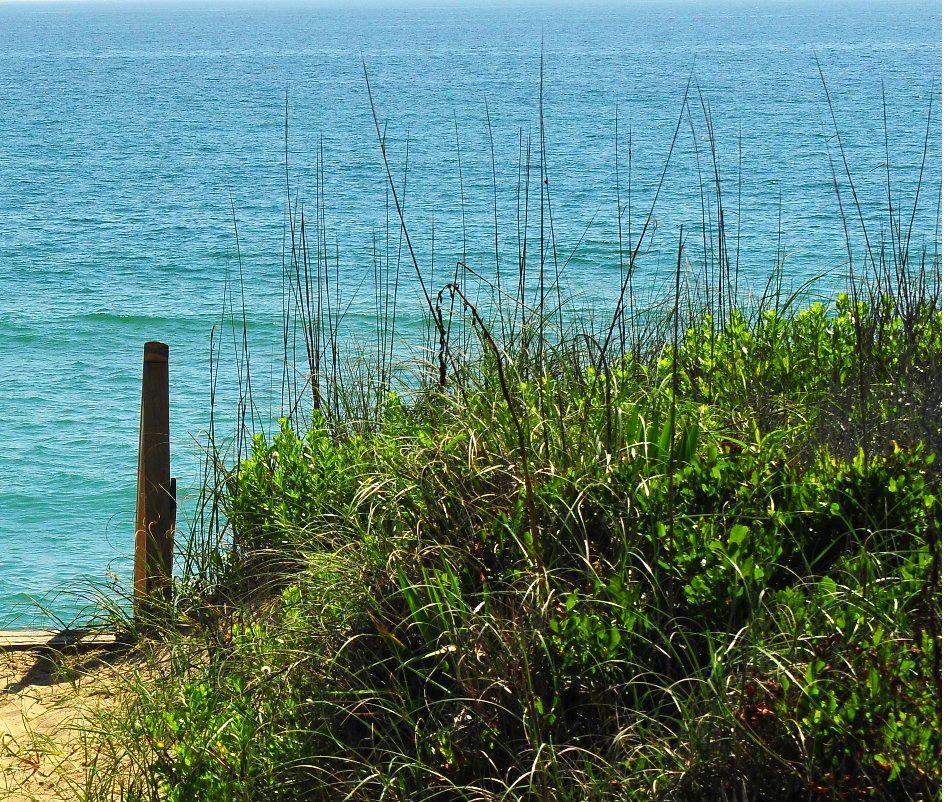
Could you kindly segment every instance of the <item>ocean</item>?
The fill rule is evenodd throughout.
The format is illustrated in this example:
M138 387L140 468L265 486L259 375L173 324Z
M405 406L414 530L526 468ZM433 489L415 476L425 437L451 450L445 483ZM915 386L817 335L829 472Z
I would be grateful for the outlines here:
M793 287L820 277L812 292L832 297L849 265L865 266L864 226L874 248L894 220L913 234L917 254L941 249L941 4L930 0L803 2L796 0L636 0L607 3L431 3L320 4L0 3L0 433L0 627L82 622L100 591L120 600L130 584L142 345L158 339L170 344L173 472L179 479L179 527L188 528L200 475L210 405L212 328L222 346L216 408L224 421L235 406L238 342L221 318L246 317L263 430L279 415L284 288L291 209L316 219L337 281L343 332L358 347L375 327L374 275L387 263L390 286L399 265L399 355L417 360L424 305L404 246L381 155L379 127L415 253L435 290L464 262L474 286L478 275L516 281L519 224L526 213L531 264L539 259L540 175L544 164L547 238L554 231L561 291L583 315L615 303L623 249L645 230L636 290L645 297L662 291L675 267L680 226L690 266L703 262L703 225L719 179L728 246L749 294L762 287L779 262Z

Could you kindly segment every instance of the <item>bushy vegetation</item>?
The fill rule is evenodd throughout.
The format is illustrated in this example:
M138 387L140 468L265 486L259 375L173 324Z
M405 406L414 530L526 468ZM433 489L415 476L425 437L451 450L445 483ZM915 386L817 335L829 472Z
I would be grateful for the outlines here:
M373 421L337 420L317 411L308 429L297 432L286 420L272 441L258 434L248 455L227 475L224 505L231 533L228 549L176 598L176 614L190 623L186 637L167 631L145 692L130 697L121 728L104 741L93 769L122 783L125 799L491 800L936 799L940 782L940 472L938 454L941 312L932 297L903 309L893 298L839 296L835 307L818 304L796 311L731 309L722 328L713 316L700 316L676 342L656 342L604 364L596 349L501 349L472 309L479 356L437 373L409 400L388 394Z
M753 302L741 304L727 253L708 245L703 276L691 277L681 244L668 302L637 309L627 291L638 253L631 246L616 312L603 328L581 327L545 291L545 243L541 242L538 303L526 302L526 232L519 253L519 288L507 296L495 285L479 308L460 279L435 291L414 264L429 314L429 357L405 392L395 393L388 276L380 282L376 363L345 376L332 300L308 291L328 284L326 259L308 257L302 218L291 218L289 328L302 325L312 401L301 421L298 405L270 439L258 433L233 465L212 449L207 494L172 598L153 620L133 622L144 664L90 746L87 799L160 800L636 801L936 800L941 786L941 293L938 256L911 264L909 236L894 226L865 283L852 279L835 301L812 303L780 291L779 275Z

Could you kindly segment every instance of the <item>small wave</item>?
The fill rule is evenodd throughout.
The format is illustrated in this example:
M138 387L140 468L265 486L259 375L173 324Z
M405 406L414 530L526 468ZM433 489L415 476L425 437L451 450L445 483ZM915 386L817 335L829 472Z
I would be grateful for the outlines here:
M163 326L170 325L187 325L194 324L209 325L212 322L186 315L163 316L136 314L125 314L101 311L78 314L74 319L78 321L84 321L102 323L112 323L124 325L159 325Z

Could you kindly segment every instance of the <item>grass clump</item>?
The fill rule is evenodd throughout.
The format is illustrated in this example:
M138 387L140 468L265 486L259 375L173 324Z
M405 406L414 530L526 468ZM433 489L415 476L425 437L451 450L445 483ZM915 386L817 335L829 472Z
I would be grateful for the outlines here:
M285 388L292 411L272 438L256 433L233 466L214 463L207 501L160 639L142 641L149 669L120 712L102 722L87 786L87 799L176 800L634 801L933 800L940 796L941 576L941 298L938 257L913 270L908 240L891 231L900 258L826 304L781 295L779 274L754 303L742 304L727 252L706 253L704 275L691 276L680 237L672 299L649 309L636 308L629 287L639 248L628 251L617 311L605 329L575 324L556 287L557 253L542 235L536 304L527 302L527 234L518 232L518 287L510 294L493 285L480 306L460 274L439 291L427 286L408 245L427 307L430 363L419 369L409 392L395 393L389 274L379 281L378 364L346 375L339 345L339 299L307 289L332 284L328 260L308 256L302 217L293 220L286 333L303 326L309 389ZM726 241L710 222L707 242Z
M936 799L939 787L940 469L929 428L926 379L939 364L941 313L931 303L907 352L905 327L890 320L863 346L856 340L854 309L889 315L889 299L858 300L842 294L834 307L816 305L791 314L731 312L724 330L702 315L677 344L657 345L648 359L627 353L604 369L570 349L504 355L475 323L483 353L424 385L410 401L389 394L374 420L356 426L316 413L308 430L297 432L286 420L272 440L258 437L228 479L224 503L232 537L212 587L180 589L179 608L192 624L186 637L168 636L147 692L134 696L98 767L116 759L126 799L682 800L723 799ZM836 427L855 431L855 437L827 437Z

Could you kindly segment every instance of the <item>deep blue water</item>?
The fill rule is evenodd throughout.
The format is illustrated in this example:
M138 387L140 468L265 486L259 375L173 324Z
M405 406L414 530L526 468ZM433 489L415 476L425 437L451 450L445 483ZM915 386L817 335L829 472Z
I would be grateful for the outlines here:
M847 269L848 253L830 161L841 182L845 173L817 65L822 68L866 225L874 244L888 223L888 198L906 227L914 205L930 106L933 110L914 233L919 250L938 244L941 149L941 11L939 2L654 2L611 4L452 5L359 7L0 4L0 557L0 625L32 623L38 597L60 618L75 616L80 603L70 592L116 577L127 588L130 566L142 342L158 338L171 344L173 458L187 521L208 411L210 330L221 315L226 279L243 272L256 387L279 383L281 290L289 199L314 215L322 202L331 261L339 259L340 297L354 338L373 328L372 268L387 250L394 266L400 243L366 88L365 68L419 260L440 286L461 258L482 275L496 273L491 133L497 185L502 278L510 284L516 274L518 199L530 140L529 259L538 259L541 74L548 188L563 288L586 309L612 305L619 274L617 185L624 233L644 226L670 147L673 151L639 265L643 294L668 281L681 224L692 269L702 265L702 192L712 194L712 139L721 179L729 248L739 242L741 282L759 287L775 266L780 235L786 274L793 283ZM412 358L422 306L403 247L400 307L401 352ZM848 184L840 186L857 266L865 254ZM219 408L233 404L233 383L221 378Z

